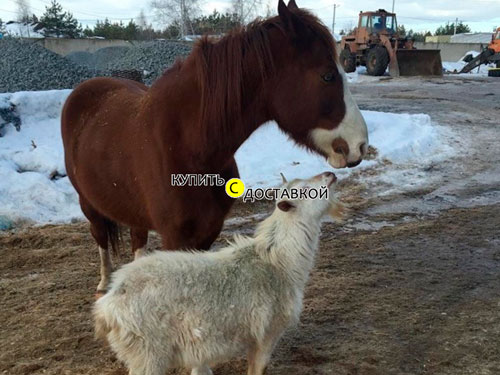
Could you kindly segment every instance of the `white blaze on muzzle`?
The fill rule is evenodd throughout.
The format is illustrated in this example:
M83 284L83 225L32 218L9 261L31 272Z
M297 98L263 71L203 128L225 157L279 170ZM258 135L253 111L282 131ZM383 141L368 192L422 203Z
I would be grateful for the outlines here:
M366 153L368 145L368 133L366 123L349 89L346 77L342 67L337 64L339 72L343 79L344 95L344 101L346 108L346 112L344 118L336 128L331 130L321 128L317 128L311 131L310 136L315 146L321 150L327 155L329 164L335 168L343 168L360 162ZM341 139L348 145L348 153L344 155L344 153L334 152L333 141Z

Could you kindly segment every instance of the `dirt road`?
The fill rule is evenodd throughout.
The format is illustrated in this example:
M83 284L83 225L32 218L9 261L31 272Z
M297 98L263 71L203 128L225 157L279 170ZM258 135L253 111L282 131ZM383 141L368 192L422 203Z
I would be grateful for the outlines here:
M429 183L401 193L379 195L386 186L377 182L365 183L367 175L379 173L377 168L356 173L339 185L345 201L352 207L351 215L344 225L324 223L320 254L307 290L301 324L284 337L277 349L267 373L271 375L319 374L380 375L435 374L466 375L500 374L500 161L498 142L500 131L500 81L489 79L447 78L434 80L400 79L381 82L368 81L356 84L353 91L362 109L396 112L427 113L438 123L453 128L456 134L457 157L439 164L419 166L417 170ZM86 224L30 228L0 234L0 374L127 374L106 347L94 340L90 316L94 289L98 281L98 255ZM219 245L234 233L251 233L256 222L272 208L264 204L247 205L237 204L219 240ZM244 374L245 361L241 359L216 367L215 375ZM158 238L152 238L151 248L159 248ZM179 370L171 374L189 374Z

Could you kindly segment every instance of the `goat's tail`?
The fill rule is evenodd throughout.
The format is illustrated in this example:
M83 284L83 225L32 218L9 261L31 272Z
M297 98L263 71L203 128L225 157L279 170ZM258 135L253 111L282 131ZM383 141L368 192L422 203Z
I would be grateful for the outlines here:
M107 318L105 308L98 300L94 306L93 312L95 324L95 337L98 339L107 340L107 335L112 329L111 325Z
M119 256L121 252L120 250L122 246L123 241L121 229L119 225L115 222L111 220L106 218L105 221L106 231L108 238L110 242L113 255Z

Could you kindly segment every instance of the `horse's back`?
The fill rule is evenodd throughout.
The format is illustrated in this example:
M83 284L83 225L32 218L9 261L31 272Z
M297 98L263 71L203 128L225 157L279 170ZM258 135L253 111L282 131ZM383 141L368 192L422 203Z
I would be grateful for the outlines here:
M124 103L132 104L137 103L143 95L147 92L148 88L143 84L134 81L123 79L101 77L88 80L78 85L68 97L63 108L61 120L63 142L65 146L72 141L72 136L75 132L79 134L77 127L87 125L84 121L93 118L98 118L100 112L120 108L121 112L129 110L135 105L125 107Z
M148 87L141 83L134 81L125 79L102 77L98 77L86 81L77 86L68 97L63 108L62 125L63 133L72 123L72 117L80 114L86 110L90 110L94 112L99 109L100 105L107 102L114 96L119 102L120 98L132 98L137 99L147 92Z

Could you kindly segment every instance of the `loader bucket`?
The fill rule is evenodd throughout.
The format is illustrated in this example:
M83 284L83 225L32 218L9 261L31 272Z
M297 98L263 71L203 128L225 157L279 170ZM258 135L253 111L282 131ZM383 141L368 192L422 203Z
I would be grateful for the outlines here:
M396 59L390 63L390 72L391 76L443 76L443 71L440 50L436 50L400 49L396 51Z

